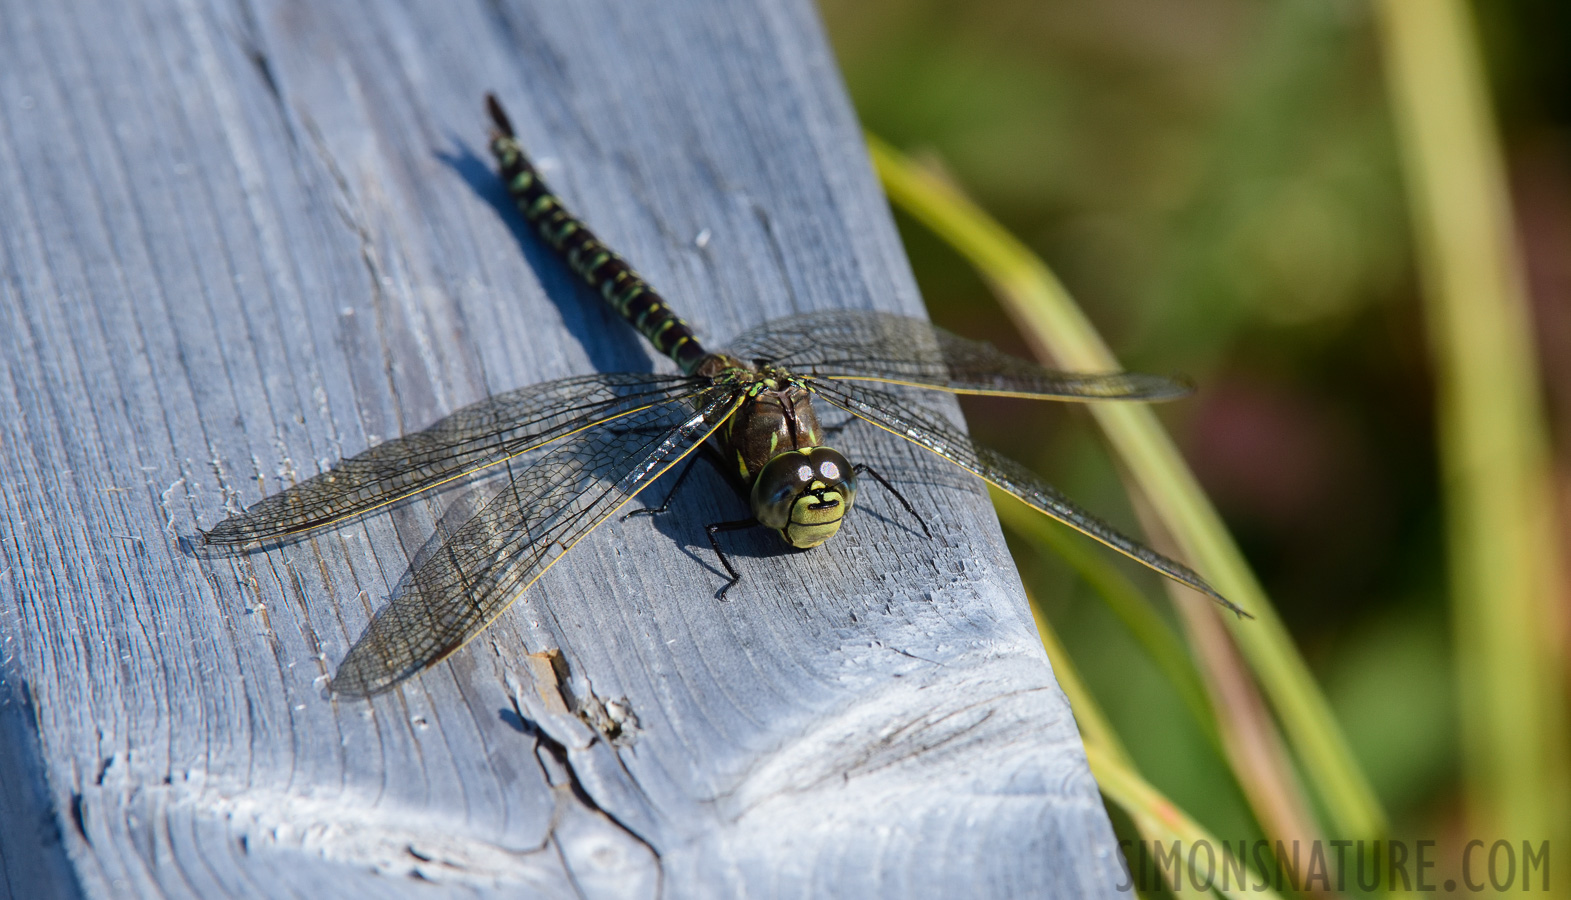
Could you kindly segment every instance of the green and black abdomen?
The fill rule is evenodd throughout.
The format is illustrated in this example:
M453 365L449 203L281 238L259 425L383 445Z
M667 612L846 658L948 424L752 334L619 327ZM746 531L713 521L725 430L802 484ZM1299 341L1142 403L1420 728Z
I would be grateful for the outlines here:
M523 151L507 117L494 96L488 96L487 103L496 128L492 135L491 149L498 161L503 179L519 210L570 267L661 352L669 357L690 375L706 355L687 323L673 313L660 295L619 256L606 247L580 220L567 211L540 176Z

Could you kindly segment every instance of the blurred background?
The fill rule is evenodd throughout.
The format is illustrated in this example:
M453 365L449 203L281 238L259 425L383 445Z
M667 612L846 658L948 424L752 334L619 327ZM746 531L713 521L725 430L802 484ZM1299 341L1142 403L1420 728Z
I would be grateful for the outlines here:
M863 125L907 153L932 155L968 193L1048 262L1130 369L1191 375L1199 393L1160 412L1282 613L1400 836L1443 839L1463 829L1455 665L1430 353L1409 209L1376 23L1366 3L1349 0L970 0L821 0L821 10ZM1560 0L1493 0L1475 6L1531 297L1552 435L1559 521L1571 515L1571 70L1571 4ZM1064 563L1019 546L1020 569L1145 777L1224 840L1260 834L1226 766L1155 666ZM1125 528L1139 529L1111 458L1083 410L966 400L972 433L1040 471L1073 497ZM900 228L934 321L1029 356L987 287L951 248L903 216ZM1153 598L1162 596L1155 578L1126 566Z

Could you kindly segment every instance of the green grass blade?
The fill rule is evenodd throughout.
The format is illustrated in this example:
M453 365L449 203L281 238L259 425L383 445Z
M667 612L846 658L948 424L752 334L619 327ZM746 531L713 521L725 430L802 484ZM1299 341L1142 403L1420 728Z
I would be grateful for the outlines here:
M1201 732L1221 755L1223 749L1216 728L1215 714L1206 691L1182 642L1130 579L1074 533L994 488L991 493L1000 518L1006 527L1040 547L1063 559L1094 591L1158 667L1192 714Z
M1387 829L1385 814L1347 745L1346 739L1277 614L1172 442L1148 407L1129 404L1093 404L1090 408L1160 518L1191 563L1219 589L1258 618L1254 621L1229 623L1232 633L1262 686L1341 838L1383 837ZM1045 264L945 180L913 165L876 137L867 136L872 157L890 200L955 247L994 287L1032 348L1067 368L1094 371L1118 370L1118 363Z
M1132 769L1134 765L1117 734L1088 689L1035 597L1027 589L1027 597L1039 635L1053 667L1056 680L1067 698L1084 742L1099 745L1108 756L1120 764Z
M1445 496L1462 725L1465 791L1475 834L1510 838L1567 840L1571 783L1567 749L1563 625L1555 581L1557 567L1548 448L1526 293L1514 243L1505 176L1469 7L1458 0L1385 0L1377 2L1389 89L1398 126L1418 247L1437 390L1440 453Z
M1189 885L1202 884L1199 873L1190 868L1189 849L1204 842L1220 854L1224 845L1125 764L1096 744L1086 743L1086 754L1092 772L1103 794L1127 813L1147 839L1170 845L1176 840L1184 853ZM1268 887L1255 889L1253 885L1266 881L1250 868L1247 886L1242 884L1223 886L1219 877L1213 888L1226 897L1275 898L1280 896Z
M1028 593L1028 598L1042 643L1053 665L1055 677L1068 699L1090 759L1095 758L1093 773L1104 796L1126 812L1142 838L1149 845L1160 841L1168 846L1177 839L1184 848L1192 847L1195 840L1207 840L1219 854L1222 847L1186 814L1139 777L1137 769L1107 719L1081 679L1077 670L1036 599ZM1171 873L1163 871L1163 876L1176 897L1207 893L1195 887L1203 881L1191 870L1175 884ZM1109 780L1105 787L1102 783L1104 776Z

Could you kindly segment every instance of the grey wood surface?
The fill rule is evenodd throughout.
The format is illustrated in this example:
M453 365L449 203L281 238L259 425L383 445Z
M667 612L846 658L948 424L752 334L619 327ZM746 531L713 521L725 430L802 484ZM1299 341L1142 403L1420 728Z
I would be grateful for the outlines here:
M0 893L12 896L1111 896L1120 877L1113 837L981 485L870 427L848 426L840 445L892 478L934 530L928 541L886 493L870 486L842 535L825 548L791 554L763 531L733 536L742 582L725 601L701 523L745 516L744 503L711 470L698 470L666 516L612 522L584 542L466 650L372 703L327 698L322 684L443 518L453 519L488 483L367 517L290 546L223 560L189 556L180 540L331 462L493 392L583 372L667 369L522 228L486 158L482 94L496 90L556 189L714 344L750 325L800 310L845 307L921 313L920 301L814 12L805 0L385 3L0 1L0 856Z

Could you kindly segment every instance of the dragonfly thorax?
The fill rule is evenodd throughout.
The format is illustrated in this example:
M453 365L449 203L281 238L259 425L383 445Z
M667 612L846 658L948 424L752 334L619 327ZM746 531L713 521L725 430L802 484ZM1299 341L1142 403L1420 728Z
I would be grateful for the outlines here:
M776 530L793 547L804 549L819 545L833 537L854 502L857 488L855 471L841 453L829 447L815 447L781 453L765 465L754 482L750 499L755 518L761 525Z
M823 436L813 405L811 392L801 380L780 369L767 366L758 370L733 368L726 376L736 379L746 396L718 436L722 451L745 485L751 486L766 465L777 456L790 451L811 449L822 444Z

